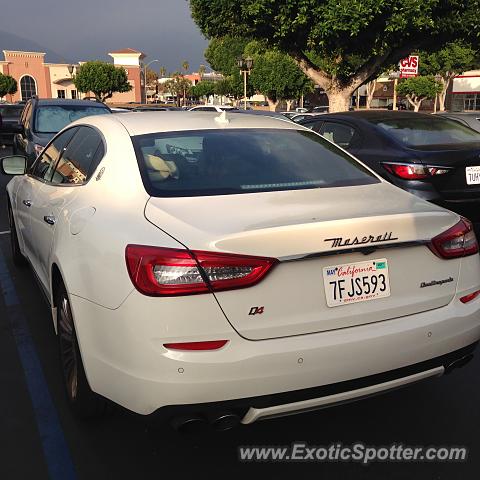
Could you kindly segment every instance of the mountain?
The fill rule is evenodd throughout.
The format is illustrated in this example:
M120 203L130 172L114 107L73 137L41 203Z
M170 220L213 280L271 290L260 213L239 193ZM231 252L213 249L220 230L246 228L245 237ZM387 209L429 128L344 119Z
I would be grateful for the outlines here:
M31 40L0 30L0 60L3 60L3 50L29 51L42 52L46 53L45 61L48 63L70 63L70 60L63 57L57 53Z

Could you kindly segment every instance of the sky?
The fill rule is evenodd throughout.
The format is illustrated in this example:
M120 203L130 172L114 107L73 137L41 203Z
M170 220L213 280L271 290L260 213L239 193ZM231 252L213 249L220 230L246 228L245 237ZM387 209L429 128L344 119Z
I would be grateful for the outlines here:
M131 47L147 54L146 62L158 59L151 67L157 69L164 65L168 71L180 70L184 59L189 62L191 71L197 71L199 64L206 64L203 53L208 43L192 20L187 0L24 0L1 2L0 13L0 30L35 42L57 53L68 62L86 61L96 59L107 60L107 52ZM14 49L0 44L0 52L3 48Z

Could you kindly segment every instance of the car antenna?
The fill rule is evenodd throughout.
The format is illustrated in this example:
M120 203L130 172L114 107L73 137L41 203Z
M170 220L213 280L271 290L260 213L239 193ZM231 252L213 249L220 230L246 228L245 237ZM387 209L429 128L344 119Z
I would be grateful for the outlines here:
M226 125L230 123L230 121L227 117L227 114L225 110L219 115L220 116L215 117L215 122L222 125Z

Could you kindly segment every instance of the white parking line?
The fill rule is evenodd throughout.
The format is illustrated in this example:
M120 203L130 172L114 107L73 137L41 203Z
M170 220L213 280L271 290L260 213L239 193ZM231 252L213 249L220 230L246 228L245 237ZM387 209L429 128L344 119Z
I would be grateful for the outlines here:
M4 231L0 232L0 235L10 234L10 230L6 231Z

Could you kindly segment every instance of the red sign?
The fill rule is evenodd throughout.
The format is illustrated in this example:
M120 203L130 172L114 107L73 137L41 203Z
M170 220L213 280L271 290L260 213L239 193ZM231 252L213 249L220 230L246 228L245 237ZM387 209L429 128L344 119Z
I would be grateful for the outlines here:
M410 56L407 58L403 59L399 62L400 72L400 78L406 78L418 76L419 56Z

